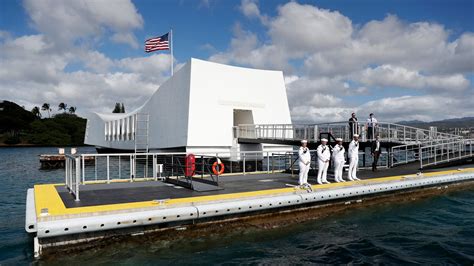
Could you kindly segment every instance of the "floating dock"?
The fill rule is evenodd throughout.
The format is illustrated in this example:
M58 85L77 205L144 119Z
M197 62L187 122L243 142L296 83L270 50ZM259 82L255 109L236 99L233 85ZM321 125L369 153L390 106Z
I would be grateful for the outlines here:
M446 186L450 184L474 181L474 168L443 170L427 170L421 173L414 164L377 172L362 171L359 176L365 180L321 185L314 185L308 190L297 187L297 176L282 172L273 173L232 174L220 176L220 189L200 192L165 182L152 180L129 182L122 180L112 180L108 182L91 182L80 186L81 198L78 202L64 184L52 184L36 185L27 192L26 224L25 228L27 232L34 234L35 255L57 251L70 246L78 246L120 235L134 235L165 228L212 222L222 222L226 220L282 211L294 211L299 209L343 202L349 204L367 200L380 195L395 194L432 187Z

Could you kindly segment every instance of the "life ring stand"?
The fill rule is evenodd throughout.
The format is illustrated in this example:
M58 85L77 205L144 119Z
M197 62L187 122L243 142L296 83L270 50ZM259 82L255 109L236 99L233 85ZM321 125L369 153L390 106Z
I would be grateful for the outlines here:
M224 164L221 162L216 162L218 161L214 162L212 166L212 170L215 175L220 175L224 173ZM219 171L217 171L217 166L219 166Z

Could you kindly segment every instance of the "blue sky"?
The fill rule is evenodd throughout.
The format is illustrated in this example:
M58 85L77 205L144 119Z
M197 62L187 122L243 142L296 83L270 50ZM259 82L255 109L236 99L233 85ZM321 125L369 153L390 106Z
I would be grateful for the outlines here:
M254 21L246 21L243 15L238 10L239 1L218 0L214 1L200 1L184 0L180 1L168 0L155 1L151 0L139 0L133 2L145 21L143 29L135 31L137 38L142 41L151 36L159 35L168 31L170 27L174 27L175 37L175 57L180 61L185 61L192 57L208 58L212 52L204 48L204 44L210 44L218 50L224 50L227 46L232 35L232 27L236 21L241 21L243 26L263 36L265 35L264 29ZM351 18L354 24L363 24L371 20L381 20L388 14L396 14L399 18L408 22L429 21L443 24L452 31L451 38L455 38L465 31L474 31L474 1L464 0L432 0L416 1L404 0L390 1L365 0L357 1L327 0L323 1L297 1L302 4L315 4L320 8L336 10ZM0 29L7 30L17 36L37 33L29 24L29 18L24 9L21 1L6 0L1 2ZM118 45L108 42L99 45L98 50L113 58L121 58L125 56L141 56L144 52L140 49L134 49L125 45ZM261 1L261 11L272 16L277 13L277 7L288 1L272 0L270 1Z
M84 114L91 111L105 111L104 105L113 105L113 101L124 101L132 108L139 105L169 75L164 58L168 53L149 54L143 53L143 41L147 38L165 33L173 26L175 59L177 66L193 57L224 63L251 67L283 70L286 78L293 120L312 121L343 117L349 111L368 107L380 109L390 101L395 109L405 109L406 105L426 104L426 108L409 108L410 112L379 112L394 119L418 119L425 120L473 115L464 97L473 93L473 67L469 59L473 59L474 1L407 1L298 1L292 4L285 1L222 0L194 1L174 1L128 0L108 1L107 6L94 6L94 1L74 2L49 0L27 1L1 1L0 6L0 40L6 51L2 56L3 81L0 76L0 97L21 102L29 107L45 101L52 101L60 95L79 107ZM58 59L48 69L51 79L26 80L25 67L9 68L9 64L18 65L19 57L10 49L27 36L43 41L44 49L21 55L29 60L37 60L50 57ZM101 89L91 84L103 81L113 93L112 99L81 106L74 89L86 87L93 92ZM456 99L455 104L464 108L442 113L429 103L444 98L447 93ZM135 97L121 87L129 83L144 87L142 96ZM57 10L66 10L80 22L69 26L69 16L64 16ZM154 71L143 72L145 66L156 67L156 78L145 77ZM27 83L34 95L16 92ZM315 96L306 101L301 101L299 95L313 92ZM116 34L127 35L127 40L116 41ZM108 79L123 81L120 86ZM76 37L65 34L79 32ZM387 34L386 40L377 38ZM81 28L82 20L87 27ZM276 56L271 59L266 53Z

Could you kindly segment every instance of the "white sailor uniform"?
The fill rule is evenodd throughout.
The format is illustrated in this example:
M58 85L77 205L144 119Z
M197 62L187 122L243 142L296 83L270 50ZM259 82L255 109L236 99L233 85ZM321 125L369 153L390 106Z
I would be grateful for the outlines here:
M359 180L356 175L359 157L358 156L359 146L359 142L354 140L353 139L349 145L348 154L348 156L350 161L348 175L348 179L352 181L357 180Z
M318 171L317 180L318 184L326 183L330 183L327 180L327 171L331 154L330 153L330 149L328 145L321 145L323 144L319 145L317 149L318 161Z
M308 174L310 167L311 156L310 153L309 148L305 147L300 147L298 152L299 156L299 185L302 185L307 184Z
M342 145L336 144L334 148L333 149L333 159L334 165L335 181L338 182L344 182L343 178L342 177L344 164L345 162L345 149Z

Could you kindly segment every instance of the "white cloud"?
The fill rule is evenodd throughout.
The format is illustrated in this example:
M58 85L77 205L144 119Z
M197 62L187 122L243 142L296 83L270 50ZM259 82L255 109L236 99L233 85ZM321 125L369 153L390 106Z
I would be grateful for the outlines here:
M389 87L398 87L414 89L432 89L441 91L446 90L451 93L457 91L463 91L469 87L469 81L464 76L459 74L439 76L426 76L421 74L417 71L413 71L400 67L388 65L384 65L374 68L368 68L354 76L359 79L359 81L368 86Z
M246 16L250 18L259 18L261 15L256 1L252 0L242 0L241 2L240 9L242 13Z
M64 102L77 107L80 114L86 114L90 111L102 111L109 112L115 102L124 102L128 110L140 106L158 87L168 76L169 66L169 54L156 54L146 57L125 58L114 61L98 51L78 49L75 54L63 53L55 53L55 49L49 49L52 45L46 41L42 34L19 37L15 39L8 39L0 44L2 66L9 66L0 68L0 99L7 99L20 102L30 109L35 105L40 105L44 102L48 102L54 105L60 102ZM84 62L85 69L80 70L66 71L66 66L77 61ZM30 49L30 43L36 43L36 46Z
M474 97L447 97L435 95L424 95L422 96L413 96L391 97L373 101L371 101L358 107L358 110L369 110L375 113L376 117L385 121L419 120L426 121L430 121L434 119L445 118L451 118L463 116L474 116L474 109L471 107L474 106Z
M276 15L272 17L262 13L257 1L243 0L239 10L249 19L265 17L261 22L267 32L259 35L241 28L234 35L227 51L217 53L211 56L210 60L261 68L279 69L284 71L290 105L293 119L301 121L321 121L321 117L333 120L342 117L342 112L347 112L346 117L357 106L354 101L346 102L342 96L366 94L371 94L371 98L380 98L373 103L388 101L416 104L418 100L420 109L406 109L419 112L425 119L432 112L430 119L448 117L430 107L424 101L441 100L449 94L451 98L459 101L460 108L453 110L460 116L464 116L463 110L468 102L461 100L464 94L472 94L473 87L467 75L474 75L474 34L469 32L462 33L454 39L451 31L440 24L432 21L406 22L394 15L387 15L383 20L373 20L361 25L353 26L352 20L337 11L322 9L315 6L290 2L278 7ZM414 96L407 95L408 98L382 98L379 93L385 87L413 90ZM431 97L418 96L423 93Z
M310 5L301 5L295 2L290 2L278 8L278 16L270 19L268 32L272 39L273 43L282 48L287 48L287 53L299 55L299 52L312 52L339 48L349 42L353 31L351 21L346 17L337 12L318 8Z
M93 38L103 35L107 30L111 30L114 34L112 39L121 43L127 43L135 47L132 35L132 30L143 27L143 20L133 4L128 0L116 0L112 2L101 0L66 1L56 0L24 0L24 6L30 17L33 27L42 33L56 45L56 48L71 45L74 40L85 38Z
M155 54L150 56L116 59L112 59L94 48L108 38L115 42L125 43L133 47L137 46L133 30L141 28L144 20L129 0L119 0L112 3L101 0L68 1L46 0L25 0L24 6L31 19L31 25L38 30L38 34L21 36L13 39L8 32L1 32L0 45L2 66L0 70L0 99L7 99L22 103L29 109L34 105L40 105L45 101L54 106L61 101L78 107L78 113L84 115L91 111L101 111L110 112L116 102L124 102L128 111L140 106L158 87L169 76L169 54Z
M266 15L262 15L260 12L258 5L258 1L256 0L242 0L239 8L240 10L246 17L251 18L256 18L260 20L264 25L268 22L268 18Z

